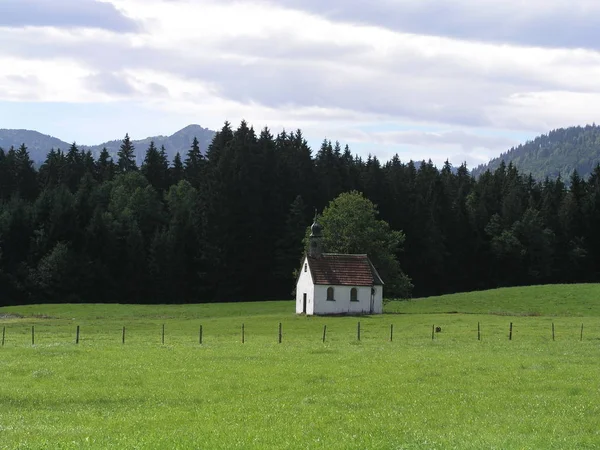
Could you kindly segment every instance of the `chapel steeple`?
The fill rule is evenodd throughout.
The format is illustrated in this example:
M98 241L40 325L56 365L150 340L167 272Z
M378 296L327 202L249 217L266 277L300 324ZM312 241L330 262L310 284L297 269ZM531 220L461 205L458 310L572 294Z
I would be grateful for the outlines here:
M315 215L313 223L311 227L311 233L309 239L309 256L313 258L320 258L323 252L322 249L322 233L323 227L318 223L317 218L317 212L315 208Z

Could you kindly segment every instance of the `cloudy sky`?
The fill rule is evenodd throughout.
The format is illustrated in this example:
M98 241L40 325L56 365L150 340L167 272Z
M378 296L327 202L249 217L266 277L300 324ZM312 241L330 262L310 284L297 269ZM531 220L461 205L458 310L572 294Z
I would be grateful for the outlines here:
M31 128L70 142L95 144L129 134L136 139L159 134L170 134L191 123L218 130L227 119L235 126L244 118L258 130L267 125L273 133L301 128L315 150L324 138L350 145L355 154L374 154L385 161L397 152L402 160L431 158L438 165L447 158L456 165L466 160L470 168L521 142L558 127L592 123L600 117L600 1L532 0L221 0L0 0L0 128Z

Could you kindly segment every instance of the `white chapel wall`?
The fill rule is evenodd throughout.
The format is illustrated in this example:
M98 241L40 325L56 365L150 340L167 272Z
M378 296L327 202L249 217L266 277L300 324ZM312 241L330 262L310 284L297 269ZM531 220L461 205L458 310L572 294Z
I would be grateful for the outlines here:
M369 314L371 307L371 286L356 286L358 302L351 301L351 291L354 286L333 286L319 285L314 287L314 314L360 314L362 313ZM374 313L379 314L383 313L382 302L382 286L375 286ZM334 301L327 301L327 290L330 286L334 288Z
M301 272L297 283L296 292L296 313L300 315L303 311L303 294L307 293L307 314L313 314L314 308L314 287L312 278L310 268L305 269L308 260L305 257L301 267Z

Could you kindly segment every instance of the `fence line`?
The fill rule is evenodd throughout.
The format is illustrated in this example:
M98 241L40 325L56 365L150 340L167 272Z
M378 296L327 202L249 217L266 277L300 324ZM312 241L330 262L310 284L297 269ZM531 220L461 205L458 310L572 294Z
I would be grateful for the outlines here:
M431 329L431 341L436 340L436 335L443 341L442 327L432 324ZM278 322L276 338L278 344L282 344L283 340L283 322ZM2 329L1 347L5 347L7 336L10 332L11 327L4 325ZM463 327L455 327L461 331L453 333L444 333L445 336L454 338L455 343L457 336L463 336L467 334ZM363 337L362 323L359 321L356 328L356 340L360 342ZM166 341L166 324L162 323L160 328L161 332L161 344L164 345ZM247 339L245 323L241 323L241 343L245 344ZM77 325L75 331L75 345L80 344L81 332L81 326ZM31 325L31 345L35 347L36 341L36 334L35 325ZM512 342L515 329L513 322L509 322L509 327L508 340ZM551 322L551 339L554 343L557 339L555 322ZM202 346L204 337L203 329L203 325L199 325L198 344ZM482 341L482 329L481 322L477 321L477 341ZM389 333L389 342L393 342L394 338L394 324L390 324ZM324 324L321 339L324 344L327 339L327 324ZM122 344L126 344L126 327L123 325L121 339ZM584 323L582 323L579 332L579 341L583 342ZM87 337L86 342L93 341L93 338ZM265 333L258 333L256 335L265 336ZM521 325L520 330L527 330ZM473 333L472 328L468 333ZM176 335L181 337L181 332ZM220 333L219 337L224 337ZM384 339L383 334L380 338ZM383 331L379 326L379 330Z

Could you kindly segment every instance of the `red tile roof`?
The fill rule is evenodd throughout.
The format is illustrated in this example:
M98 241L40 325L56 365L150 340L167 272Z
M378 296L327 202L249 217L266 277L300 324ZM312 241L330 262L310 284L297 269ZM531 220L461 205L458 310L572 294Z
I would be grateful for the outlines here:
M366 255L342 254L329 254L325 253L320 258L308 257L308 264L310 269L314 284L319 285L367 286L378 285L384 285L376 270Z

